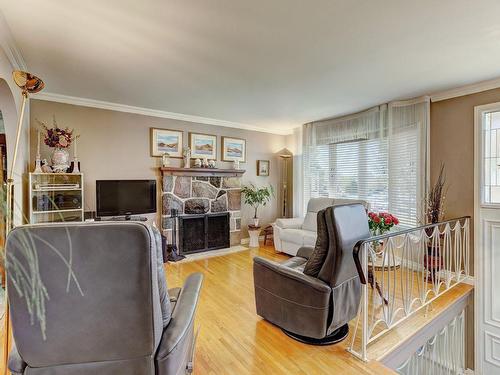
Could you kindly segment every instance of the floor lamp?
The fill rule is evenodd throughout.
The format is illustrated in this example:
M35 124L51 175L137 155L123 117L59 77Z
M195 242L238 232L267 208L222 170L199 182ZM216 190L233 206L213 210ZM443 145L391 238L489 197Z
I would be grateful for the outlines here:
M41 79L29 73L22 71L13 71L13 79L16 84L21 90L22 100L17 127L16 137L11 165L7 181L7 196L5 236L13 229L14 225L14 172L22 129L24 115L26 103L28 99L28 95L36 93L40 91L44 88L44 84ZM8 360L9 340L10 342L9 308L7 296L7 292L5 293L4 336L3 352L4 375L8 374L8 368L7 364ZM7 282L5 286L7 290Z
M292 159L292 155L287 153L283 153L278 156L282 159L282 168L283 166L282 175L282 196L281 217L286 217L284 218L290 217L289 200L289 196L288 177L289 167L288 162Z

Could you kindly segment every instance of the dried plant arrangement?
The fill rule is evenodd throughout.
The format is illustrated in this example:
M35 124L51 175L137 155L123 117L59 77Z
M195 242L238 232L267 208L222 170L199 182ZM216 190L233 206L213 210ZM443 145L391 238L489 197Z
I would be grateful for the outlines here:
M446 197L447 186L446 185L445 167L442 163L438 177L436 181L427 194L424 203L424 208L425 218L426 224L432 224L440 222L444 216L444 204Z

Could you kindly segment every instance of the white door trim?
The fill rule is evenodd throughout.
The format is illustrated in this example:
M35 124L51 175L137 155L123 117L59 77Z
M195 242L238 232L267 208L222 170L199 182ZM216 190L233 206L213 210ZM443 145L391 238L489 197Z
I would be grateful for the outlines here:
M481 160L483 154L481 146L482 126L482 118L484 113L496 110L500 110L500 102L488 104L474 107L474 221L474 275L476 283L474 291L474 330L475 374L483 374L483 361L485 353L485 342L480 333L480 326L485 312L485 303L484 299L485 295L484 284L484 276L482 272L484 268L484 261L483 250L480 246L480 239L483 235L482 230L482 223L480 210L483 205L481 186L482 188L482 170L480 170ZM499 205L493 205L495 208Z

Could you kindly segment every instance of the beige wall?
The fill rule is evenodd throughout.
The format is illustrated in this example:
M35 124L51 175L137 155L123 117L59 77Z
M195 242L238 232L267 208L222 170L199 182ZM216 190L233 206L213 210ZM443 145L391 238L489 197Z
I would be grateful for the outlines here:
M431 103L431 130L430 141L431 147L430 152L431 182L435 182L442 162L445 166L448 188L445 204L445 217L450 218L469 215L473 218L474 210L474 107L490 103L500 102L500 89L496 89Z
M435 181L439 172L441 162L445 164L448 189L445 204L445 217L450 218L467 215L474 216L474 106L500 102L500 89L496 89L437 102L431 103L431 133L430 138L431 148L430 152L431 182ZM466 326L467 338L467 366L474 369L473 339L474 335L473 312L472 308L468 308L467 312L468 316ZM471 242L471 269L473 273L473 253L474 249L473 242ZM471 230L471 241L473 241L473 230Z
M247 162L241 166L247 171L243 176L243 183L253 182L257 185L271 184L277 191L279 178L279 170L275 153L285 147L285 136L174 120L59 103L37 100L31 100L31 156L32 168L36 150L36 139L37 119L51 124L54 114L59 125L74 128L76 133L82 135L78 141L78 154L85 180L85 210L95 210L95 181L101 179L149 179L158 178L159 158L150 157L150 127L180 130L184 130L184 142L187 146L188 131L245 138L247 142ZM277 202L275 198L267 207L260 209L259 214L264 224L271 222L275 219L277 211ZM256 176L256 163L258 159L271 160L270 177ZM252 211L245 206L242 210L242 227L246 226L248 218L252 217ZM42 158L49 159L50 149L43 144L41 150ZM230 168L232 164L219 161L221 168ZM172 159L172 164L180 166L181 159ZM220 160L220 137L218 137L218 157ZM242 235L246 236L246 230Z
M473 216L474 204L474 107L480 105L496 102L500 102L500 89L495 89L474 94L431 103L431 181L435 181L439 172L440 165L443 161L445 165L449 188L446 200L446 216L450 218L465 215Z

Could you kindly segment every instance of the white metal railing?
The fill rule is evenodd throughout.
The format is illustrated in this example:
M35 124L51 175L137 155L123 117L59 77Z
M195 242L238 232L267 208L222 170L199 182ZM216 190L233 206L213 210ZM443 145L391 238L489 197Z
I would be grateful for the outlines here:
M441 329L434 335L411 356L395 370L400 374L405 375L418 375L422 374L433 375L448 375L463 374L465 367L465 311L462 311L459 315L452 319L445 327Z
M350 352L365 361L368 361L368 346L383 335L437 298L451 288L469 277L470 245L469 229L470 217L463 217L438 223L372 237L358 242L353 249L353 255L362 285L362 292L360 308L349 348Z

